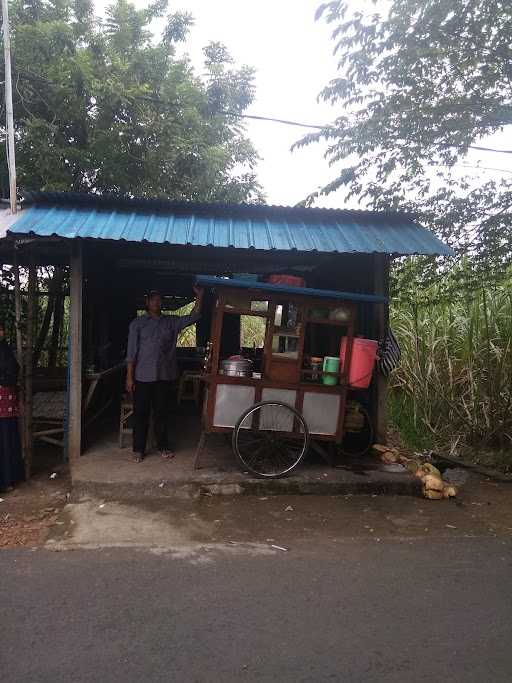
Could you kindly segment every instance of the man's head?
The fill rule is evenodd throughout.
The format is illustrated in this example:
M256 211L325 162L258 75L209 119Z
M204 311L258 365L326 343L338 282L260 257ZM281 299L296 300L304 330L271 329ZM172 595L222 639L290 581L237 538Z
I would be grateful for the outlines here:
M158 291L152 289L146 296L146 306L149 313L153 315L160 315L162 302L161 295Z

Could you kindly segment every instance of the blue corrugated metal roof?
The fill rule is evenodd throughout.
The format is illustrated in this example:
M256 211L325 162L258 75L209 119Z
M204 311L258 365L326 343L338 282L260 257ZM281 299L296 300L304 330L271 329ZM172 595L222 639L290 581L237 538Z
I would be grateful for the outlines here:
M51 193L32 195L33 205L21 212L18 219L9 229L10 234L31 234L43 237L98 239L178 245L207 246L226 248L317 252L449 255L453 252L432 234L402 214L252 205L225 205L107 198L84 195Z
M305 296L370 303L388 303L389 299L386 297L375 295L363 294L303 287L297 287L233 278L224 278L212 276L198 275L195 281L202 286L207 287L233 287L241 289L248 289L266 292L272 292L292 295Z

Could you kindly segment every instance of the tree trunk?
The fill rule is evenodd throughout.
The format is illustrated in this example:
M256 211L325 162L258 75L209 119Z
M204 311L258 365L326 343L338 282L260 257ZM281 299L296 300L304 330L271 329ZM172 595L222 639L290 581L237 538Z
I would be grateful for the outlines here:
M52 316L55 317L56 294L62 290L63 273L62 268L55 267L53 275L48 287L48 296L46 308L42 324L35 344L33 364L36 369L38 367L41 353L45 344L49 329Z
M55 368L57 364L57 360L58 356L62 333L62 326L64 315L64 308L65 298L62 289L56 295L54 308L52 330L50 344L49 348L48 365L49 368Z
M33 361L34 367L38 367L42 351L45 344L49 329L51 320L54 312L55 298L52 296L48 296L46 307L43 319L34 347L34 356Z

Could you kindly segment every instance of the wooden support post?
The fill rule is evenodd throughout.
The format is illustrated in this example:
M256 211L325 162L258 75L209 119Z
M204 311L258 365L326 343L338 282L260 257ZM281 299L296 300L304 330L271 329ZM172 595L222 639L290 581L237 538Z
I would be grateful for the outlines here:
M18 261L18 251L15 247L14 254L14 272L15 294L15 319L16 337L17 359L21 369L22 368L23 360L23 342L21 324L22 306L21 302L20 271Z
M16 340L17 359L20 370L18 381L18 399L20 406L24 406L25 389L24 384L24 369L23 346L23 340L21 323L22 309L20 279L20 270L18 260L18 251L15 246L13 259L14 269L15 301L15 318ZM24 462L26 462L26 453L25 451L26 441L25 420L22 411L19 418L19 428Z
M35 264L33 256L31 256L29 265L28 282L27 318L26 335L24 385L24 449L26 477L29 478L31 474L33 455L33 374L34 366L33 357L35 330L35 312L37 285L37 268Z
M376 373L376 395L374 405L374 418L375 438L377 443L386 444L387 440L388 418L387 402L388 400L388 379L380 373ZM389 276L390 256L382 254L376 254L374 257L374 294L382 296L389 296ZM379 342L383 341L388 329L389 319L389 304L379 304L376 306L377 332Z
M68 439L69 459L71 464L78 459L81 453L82 429L82 320L83 286L83 269L82 246L80 242L72 242L70 264L70 321L69 384L68 388L69 396L69 434Z

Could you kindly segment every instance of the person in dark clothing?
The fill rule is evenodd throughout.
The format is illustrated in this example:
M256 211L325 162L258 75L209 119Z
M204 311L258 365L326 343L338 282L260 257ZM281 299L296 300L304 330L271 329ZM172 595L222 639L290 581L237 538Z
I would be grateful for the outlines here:
M195 307L191 314L184 316L162 315L160 293L155 291L150 292L146 299L147 313L131 322L128 336L126 391L133 393L134 413L133 444L134 459L138 463L144 459L150 416L152 410L157 445L162 457L168 459L175 456L168 442L167 418L172 382L177 378L176 346L179 332L199 320L202 302L203 290L197 286L193 288L196 296Z
M15 483L25 480L25 475L18 424L18 413L17 384L19 369L14 353L5 339L5 329L3 323L0 323L0 492L12 490Z

